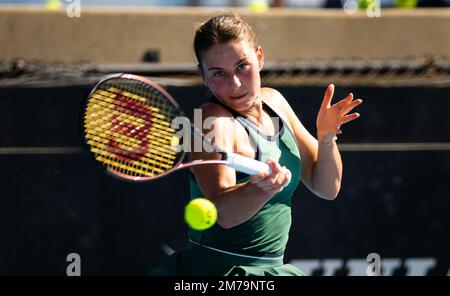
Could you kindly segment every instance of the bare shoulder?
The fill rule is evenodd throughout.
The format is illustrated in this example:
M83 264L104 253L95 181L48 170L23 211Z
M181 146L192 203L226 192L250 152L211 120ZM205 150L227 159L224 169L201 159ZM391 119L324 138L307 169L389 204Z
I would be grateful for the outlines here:
M200 107L202 120L199 122L194 119L194 123L197 129L202 130L204 134L208 134L214 144L220 147L226 151L231 151L234 146L236 140L235 135L236 126L234 118L230 111L218 104L208 102ZM203 125L201 127L197 126L199 124Z
M202 124L203 128L210 126L216 126L220 125L220 127L229 129L234 128L234 119L232 115L229 110L218 104L209 102L204 104L200 107L202 120Z
M202 115L205 117L206 116L227 117L232 117L232 115L227 109L220 105L215 103L209 102L206 103L199 107L202 111Z
M273 88L267 87L262 87L261 90L263 96L266 102L272 104L278 104L283 103L279 101L286 101L286 100L282 94L277 90Z
M276 111L282 112L285 116L289 116L289 112L290 106L288 102L282 94L277 90L273 88L265 87L263 88L262 89L262 93L266 103L270 105L271 107L276 109Z
M293 120L296 116L285 97L277 90L269 87L265 87L261 89L265 102L281 116L282 116L284 120L291 124L292 124Z

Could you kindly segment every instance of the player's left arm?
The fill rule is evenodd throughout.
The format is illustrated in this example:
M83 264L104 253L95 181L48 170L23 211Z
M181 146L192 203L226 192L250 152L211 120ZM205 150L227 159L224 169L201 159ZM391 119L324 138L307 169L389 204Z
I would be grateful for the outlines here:
M346 98L331 106L331 100L333 96L334 86L330 85L326 90L323 101L320 108L316 123L317 127L317 139L309 133L300 121L284 97L277 91L272 89L272 101L277 105L277 109L281 112L290 126L296 138L302 160L302 181L315 195L328 200L332 200L336 198L339 192L341 186L342 172L342 163L338 147L333 138L337 134L341 134L340 126L359 117L358 113L347 114L354 108L363 102L359 99L353 101L353 95L349 94Z

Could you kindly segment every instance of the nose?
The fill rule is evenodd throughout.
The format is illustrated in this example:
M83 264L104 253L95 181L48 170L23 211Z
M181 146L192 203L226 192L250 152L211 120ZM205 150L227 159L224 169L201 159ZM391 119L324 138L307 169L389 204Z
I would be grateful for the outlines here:
M239 77L236 75L232 75L229 81L229 85L231 89L238 89L241 85L241 83Z

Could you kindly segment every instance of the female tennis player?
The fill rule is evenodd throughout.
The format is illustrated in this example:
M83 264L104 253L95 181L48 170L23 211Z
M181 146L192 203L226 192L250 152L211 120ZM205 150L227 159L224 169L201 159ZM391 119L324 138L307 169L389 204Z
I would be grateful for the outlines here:
M193 167L191 177L191 198L205 197L211 200L218 208L218 222L210 229L203 231L190 230L188 247L173 254L159 267L152 271L152 275L304 275L299 269L283 262L283 255L288 239L291 222L291 198L300 181L317 196L329 200L335 200L341 187L342 165L340 154L335 140L337 135L342 133L341 126L359 117L358 113L349 113L363 101L350 95L331 106L334 89L333 85L328 85L316 120L317 138L311 135L302 124L282 94L273 88L261 87L260 72L264 64L264 54L249 24L235 14L222 14L209 19L198 28L195 35L194 48L200 73L211 94L211 100L201 107L203 118L211 120L211 128L203 129L203 133L212 133L216 145L226 150L269 163L272 170L270 174L261 173L255 176L244 175L224 165ZM192 153L192 159L220 159L220 153L203 151Z

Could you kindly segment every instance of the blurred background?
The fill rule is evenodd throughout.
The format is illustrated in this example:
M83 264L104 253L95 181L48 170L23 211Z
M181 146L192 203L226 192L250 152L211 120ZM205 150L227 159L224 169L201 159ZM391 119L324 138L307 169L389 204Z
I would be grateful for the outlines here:
M83 5L96 6L123 6L162 7L192 6L203 7L234 7L245 6L255 1L249 0L162 0L79 0ZM351 0L263 0L255 2L263 2L272 7L304 7L327 8L335 8L344 7L346 2L354 2ZM445 7L449 5L449 0L361 0L354 0L360 6L367 6L374 1L383 7L406 7L410 8L419 7ZM16 1L6 0L1 0L0 3L18 5L28 5L32 4L39 5L45 5L49 3L54 3L58 2L62 4L76 2L75 0L61 0L57 1L47 0L20 0Z
M338 141L344 165L342 189L337 200L330 203L313 196L303 185L299 186L293 199L293 222L285 260L296 265L310 275L366 275L367 257L371 252L381 255L382 275L450 275L450 196L448 187L450 175L450 1L372 0L359 1L284 0L278 1L134 0L10 1L0 0L0 102L3 112L0 118L0 166L2 170L0 188L0 275L66 275L69 253L80 254L82 275L145 275L172 251L186 246L188 228L183 219L183 210L189 199L187 170L150 183L134 184L113 179L98 170L81 148L81 105L95 82L106 73L123 72L147 76L164 85L186 110L192 110L207 99L206 92L196 71L192 42L196 26L218 12L231 11L238 13L252 25L265 52L266 64L261 74L264 85L276 88L284 94L307 129L315 135L315 118L328 83L336 84L335 100L343 98L349 91L365 101L358 109L362 117L346 127Z

